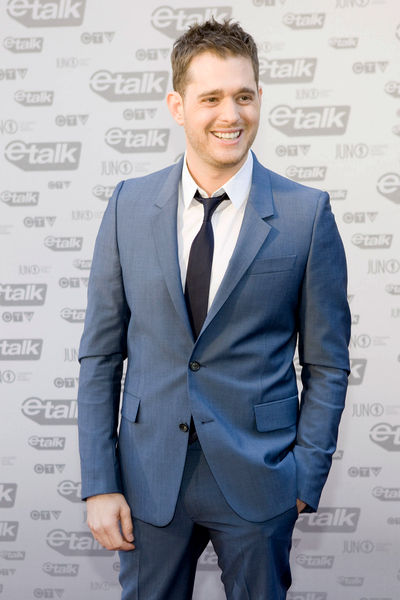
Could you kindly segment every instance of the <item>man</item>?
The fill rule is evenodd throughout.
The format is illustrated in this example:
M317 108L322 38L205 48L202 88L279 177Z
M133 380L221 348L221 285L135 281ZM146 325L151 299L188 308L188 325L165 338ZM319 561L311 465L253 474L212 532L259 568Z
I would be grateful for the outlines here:
M217 555L228 600L282 600L290 584L289 554L293 527L300 510L316 510L335 449L339 422L344 403L348 372L349 313L346 297L346 269L344 253L326 192L302 186L263 168L249 150L258 129L262 91L258 85L258 62L255 42L238 24L209 22L191 27L175 44L172 57L174 91L166 98L173 117L186 133L186 155L177 164L145 177L120 182L111 197L98 235L90 278L87 316L80 348L79 424L83 498L87 499L88 523L96 539L109 550L120 550L122 599L179 600L191 598L197 559L211 538ZM299 406L293 358L298 339L303 389ZM128 361L119 429L117 433L122 363L127 356Z

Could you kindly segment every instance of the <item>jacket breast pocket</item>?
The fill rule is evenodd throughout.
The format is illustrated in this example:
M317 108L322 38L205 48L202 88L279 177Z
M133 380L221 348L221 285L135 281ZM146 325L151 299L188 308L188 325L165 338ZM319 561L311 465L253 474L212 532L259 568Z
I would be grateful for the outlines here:
M297 255L288 255L288 256L265 258L255 260L247 272L251 275L266 273L280 272L284 271L288 271L294 268L296 261Z
M254 406L255 417L257 430L261 432L266 432L289 427L296 424L299 410L298 395L283 399L260 404Z
M121 411L121 416L128 420L132 422L136 422L138 417L139 406L140 402L140 398L132 394L126 390L124 390L123 397L123 401Z

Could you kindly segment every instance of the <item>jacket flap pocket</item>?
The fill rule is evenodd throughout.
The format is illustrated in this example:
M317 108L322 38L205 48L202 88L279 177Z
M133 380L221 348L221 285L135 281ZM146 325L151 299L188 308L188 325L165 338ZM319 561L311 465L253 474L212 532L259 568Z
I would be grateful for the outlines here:
M121 411L121 415L125 418L133 422L135 422L137 419L138 410L140 402L140 398L136 396L125 390L124 389L123 397L123 401Z
M289 255L287 256L266 258L255 260L250 268L248 272L252 275L255 274L285 271L293 269L296 261L297 255Z
M296 424L299 407L298 404L298 398L297 395L285 399L259 404L254 406L257 431L264 432L285 428Z

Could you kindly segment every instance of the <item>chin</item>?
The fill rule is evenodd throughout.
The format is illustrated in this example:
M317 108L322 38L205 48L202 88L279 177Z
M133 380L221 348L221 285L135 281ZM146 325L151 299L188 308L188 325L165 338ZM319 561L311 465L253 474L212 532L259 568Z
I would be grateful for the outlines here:
M233 155L229 155L222 157L221 156L217 157L213 157L212 160L214 164L223 167L234 167L244 159L247 155L247 149L245 152L241 152Z

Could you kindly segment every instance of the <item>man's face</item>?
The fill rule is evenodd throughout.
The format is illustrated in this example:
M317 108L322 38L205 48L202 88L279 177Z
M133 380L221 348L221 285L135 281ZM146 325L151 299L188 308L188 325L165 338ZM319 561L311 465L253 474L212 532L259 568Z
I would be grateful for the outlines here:
M179 100L175 118L184 128L186 136L188 163L200 168L209 167L222 170L238 168L243 164L256 135L259 123L260 113L261 89L257 88L251 60L245 57L227 54L224 58L207 51L194 57L189 66L186 85L183 98L175 93Z

